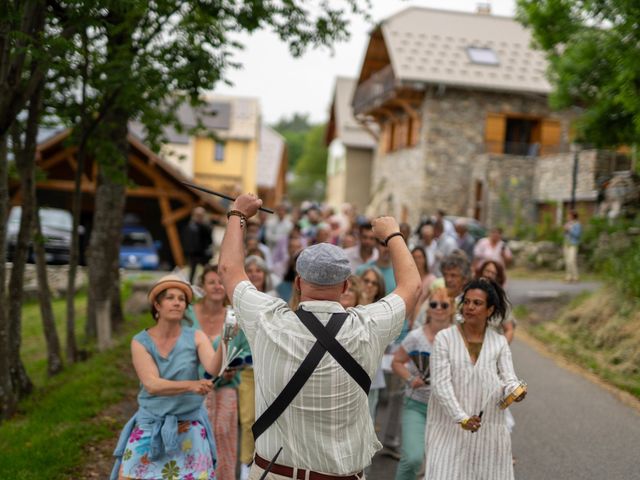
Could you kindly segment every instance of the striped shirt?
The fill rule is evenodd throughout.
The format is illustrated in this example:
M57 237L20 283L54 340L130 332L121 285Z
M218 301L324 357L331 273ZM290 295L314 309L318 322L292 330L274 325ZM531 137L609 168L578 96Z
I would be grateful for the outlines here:
M459 329L455 325L436 334L430 365L432 389L426 431L426 465L425 478L447 480L513 480L513 472L510 435L506 427L505 412L498 407L498 402L519 384L514 372L510 349L504 336L491 329L487 329L480 354L474 365L471 360ZM475 433L463 430L458 423L473 415L477 415L482 411L482 427Z
M374 453L381 448L370 417L367 396L362 389L338 363L327 353L300 392L285 411L256 441L256 452L263 458L271 459L282 445L283 450L278 459L280 464L336 475L349 475L360 471L369 464ZM249 281L243 281L237 285L233 295L233 305L241 327L245 332L253 353L256 391L256 419L264 412L289 381L311 349L316 340L284 301L257 291ZM405 303L398 295L390 294L378 302L368 305L347 309L348 317L336 337L340 343L368 373L372 378L380 363L384 348L400 333L405 316ZM339 303L328 301L305 301L299 305L315 315L325 326L332 314L345 311Z

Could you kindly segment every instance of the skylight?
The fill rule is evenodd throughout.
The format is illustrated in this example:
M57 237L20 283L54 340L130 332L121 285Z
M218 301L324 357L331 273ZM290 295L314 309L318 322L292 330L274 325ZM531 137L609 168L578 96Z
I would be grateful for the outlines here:
M467 47L467 53L472 63L484 65L499 65L499 60L497 55L494 50L490 48L476 47Z

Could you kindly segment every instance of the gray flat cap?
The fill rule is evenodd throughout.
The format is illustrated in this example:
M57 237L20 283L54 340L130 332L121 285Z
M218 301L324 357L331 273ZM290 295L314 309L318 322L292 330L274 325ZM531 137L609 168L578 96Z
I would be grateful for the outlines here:
M296 269L301 278L307 282L318 285L335 285L345 281L351 273L350 263L343 249L332 244L326 243L321 243L305 248L299 255L296 264Z

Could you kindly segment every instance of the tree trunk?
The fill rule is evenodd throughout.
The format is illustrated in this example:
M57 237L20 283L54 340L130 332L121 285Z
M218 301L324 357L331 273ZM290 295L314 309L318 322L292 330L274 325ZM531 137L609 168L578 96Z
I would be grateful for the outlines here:
M111 308L112 314L111 318L112 328L113 331L121 331L124 324L124 316L122 307L120 286L121 282L119 263L119 253L116 257L114 264L113 273L111 295ZM120 244L119 240L118 244Z
M22 133L16 123L12 129L15 162L20 178L20 185L22 197L22 207L19 232L17 239L10 278L8 303L9 307L11 357L11 370L12 380L16 394L21 398L29 394L33 389L33 385L25 369L20 356L22 324L21 320L25 269L32 232L36 193L35 186L35 157L39 119L40 119L43 84L40 83L29 103L27 123L24 133L24 140L22 140Z
M8 314L5 302L0 300L0 420L8 418L14 413L17 407L17 399L11 382L9 344L8 338L9 330ZM6 225L8 198L7 138L6 134L0 134L0 299L4 299L6 292L5 284L6 278L6 264L4 260L6 256Z
M59 338L57 333L51 300L51 295L48 283L44 243L40 223L39 214L36 212L34 219L34 250L36 259L36 263L38 282L38 296L42 320L44 334L46 339L48 364L48 373L52 376L60 372L63 368Z
M73 225L72 226L72 235L67 283L66 302L66 357L69 364L75 362L77 358L77 347L75 333L75 307L76 281L77 269L79 261L79 225L82 199L81 180L84 168L85 156L85 151L86 147L81 146L77 159L77 169L75 173L75 183L72 204Z
M92 329L98 336L98 345L104 345L109 342L99 337L107 331L106 325L99 326L97 322L109 322L108 331L112 330L112 321L114 313L118 315L113 308L118 308L119 302L115 305L111 304L115 289L119 290L119 279L114 274L114 266L118 259L126 193L125 188L128 166L127 113L117 107L106 119L100 134L114 146L109 152L113 155L107 165L104 160L100 161L99 174L99 184L96 192L94 220L89 247L90 253L88 265L89 284L88 315L93 324ZM103 314L104 305L108 305L110 314L97 316L99 305Z

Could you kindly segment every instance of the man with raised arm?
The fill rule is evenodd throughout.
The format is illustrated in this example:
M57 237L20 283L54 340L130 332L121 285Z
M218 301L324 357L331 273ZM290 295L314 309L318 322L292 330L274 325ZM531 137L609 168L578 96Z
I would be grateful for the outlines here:
M364 478L363 471L381 445L377 439L369 412L367 395L371 380L379 365L385 347L399 335L407 311L412 311L420 291L420 278L412 257L400 233L396 220L390 217L382 217L372 221L375 237L389 246L397 285L394 291L376 303L344 310L338 299L348 287L347 277L351 274L349 261L341 248L327 243L316 244L303 250L297 260L294 286L300 293L300 308L294 313L284 301L259 292L253 287L244 271L244 253L242 241L246 220L256 213L262 202L252 194L244 194L237 198L228 214L229 221L221 248L219 271L239 321L253 352L256 388L256 422L253 428L256 445L255 460L248 479L257 480L277 453L283 449L269 472L283 477L331 480L355 480Z

